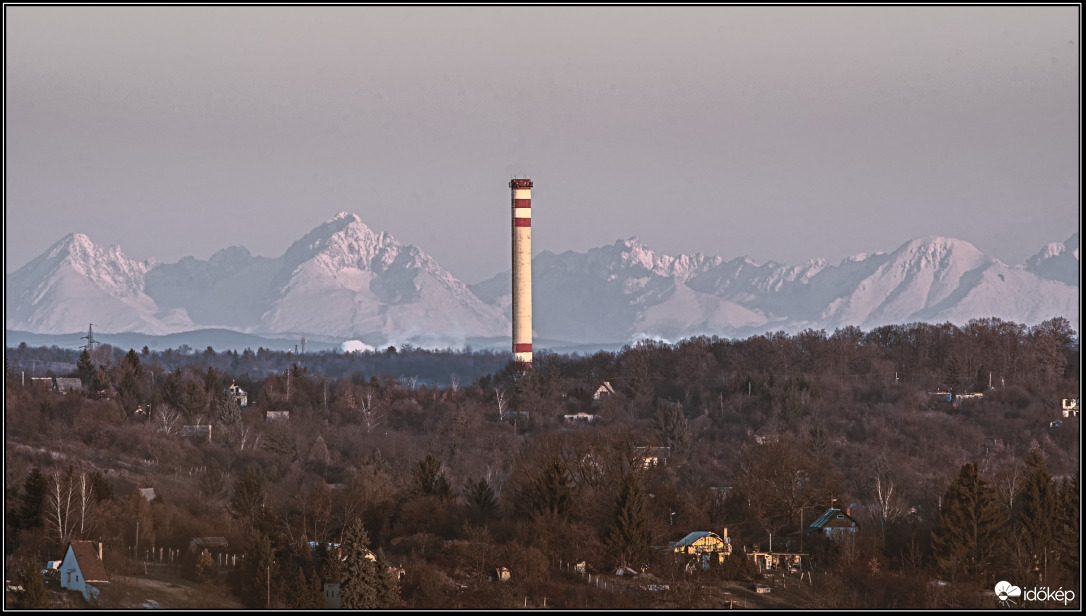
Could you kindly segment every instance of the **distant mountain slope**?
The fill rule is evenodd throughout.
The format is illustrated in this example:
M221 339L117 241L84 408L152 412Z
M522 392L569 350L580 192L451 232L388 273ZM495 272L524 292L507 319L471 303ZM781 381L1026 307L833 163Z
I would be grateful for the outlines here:
M1063 244L1055 243L1049 244L1038 253L1029 259L1025 265L1025 269L1041 277L1074 286L1080 286L1079 234L1075 233Z
M91 322L102 333L134 332L161 335L203 328L226 328L258 335L305 334L361 339L374 344L412 342L443 346L461 346L467 338L506 336L512 327L500 309L484 303L418 247L400 245L390 235L373 233L356 215L343 212L305 235L277 259L254 257L242 247L225 248L205 262L188 257L174 264L137 263L126 258L118 247L103 251L83 235L68 236L45 253L8 277L6 329L55 334L84 331Z
M90 322L97 332L161 335L204 329L226 329L256 336L321 338L326 341L356 339L372 345L409 343L429 347L457 347L469 342L507 340L510 333L510 272L467 287L419 248L398 243L392 236L369 229L357 215L342 212L297 240L278 258L254 257L243 247L229 247L203 261L188 257L172 264L130 261L118 247L103 250L82 234L71 234L6 279L6 328L38 334L66 334L85 331ZM1011 267L984 255L968 241L931 236L907 242L893 252L851 257L834 266L821 259L797 266L695 255L668 255L655 252L634 237L580 253L541 253L533 259L533 322L536 338L566 348L621 344L646 336L671 340L697 335L742 337L773 330L832 329L852 324L868 330L879 325L920 321L964 323L973 318L994 317L1030 325L1061 315L1078 327L1078 234L1061 244L1049 244L1024 265Z
M6 328L43 333L61 333L85 331L91 322L102 331L138 331L153 334L164 334L193 327L191 321L181 312L162 311L143 290L144 277L154 263L137 262L127 258L118 246L106 249L97 246L84 234L68 234L44 253L6 278L5 309Z
M920 321L964 323L973 318L992 317L1031 325L1060 315L1078 324L1078 287L1039 276L1022 266L1010 267L979 252L971 243L935 236L909 241L890 254L858 255L833 266L820 259L798 267L771 262L761 265L744 258L728 261L699 255L674 257L656 254L635 238L583 253L542 253L533 260L534 323L540 335L563 340L617 341L647 336L671 340L702 334L740 337L771 330L798 331L807 327L830 330L851 324L867 329L882 325ZM485 300L503 307L509 303L509 272L470 287Z

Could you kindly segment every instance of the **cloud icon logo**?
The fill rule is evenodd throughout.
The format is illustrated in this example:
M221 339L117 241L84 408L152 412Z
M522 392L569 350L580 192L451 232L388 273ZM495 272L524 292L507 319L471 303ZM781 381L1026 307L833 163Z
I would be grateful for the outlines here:
M1000 581L995 586L995 593L1000 601L1006 601L1012 597L1019 597L1023 594L1021 588L1013 585L1006 581Z

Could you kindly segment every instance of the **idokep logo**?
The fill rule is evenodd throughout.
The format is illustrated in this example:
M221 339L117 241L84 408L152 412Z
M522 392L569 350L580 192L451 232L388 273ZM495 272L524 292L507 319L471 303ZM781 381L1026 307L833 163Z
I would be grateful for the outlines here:
M995 586L995 593L1002 606L1008 607L1016 603L1013 598L1022 596L1022 589L1006 581L1000 581Z
M1075 593L1071 590L1064 590L1062 587L1054 591L1047 587L1030 589L1023 592L1021 588L1013 585L1006 581L1001 581L995 585L995 593L1002 606L1009 607L1015 604L1014 598L1021 597L1024 601L1037 602L1044 602L1051 601L1060 602L1066 605L1075 600Z

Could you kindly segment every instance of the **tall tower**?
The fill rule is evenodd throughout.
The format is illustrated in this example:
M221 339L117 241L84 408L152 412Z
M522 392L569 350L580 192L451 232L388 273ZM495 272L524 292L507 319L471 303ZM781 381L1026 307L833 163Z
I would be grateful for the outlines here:
M531 262L531 189L534 183L529 179L512 179L509 184L512 194L512 287L513 351L515 360L527 367L531 367L532 357L532 310L531 293L532 289Z

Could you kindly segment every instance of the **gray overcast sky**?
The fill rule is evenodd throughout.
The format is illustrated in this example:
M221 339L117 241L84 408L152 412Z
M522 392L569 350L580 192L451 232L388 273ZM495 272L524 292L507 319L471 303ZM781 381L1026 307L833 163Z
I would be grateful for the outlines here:
M1080 7L1070 6L700 7L168 7L6 6L5 10L5 270L10 274L69 232L82 232L101 245L119 245L131 258L173 262L188 254L204 260L226 246L241 245L258 255L277 257L296 239L342 210L357 213L370 227L423 249L465 282L477 282L509 268L509 177L533 178L533 251L585 250L635 235L655 250L799 263L892 249L925 234L959 238L1014 266L1050 242L1065 240L1080 227Z

